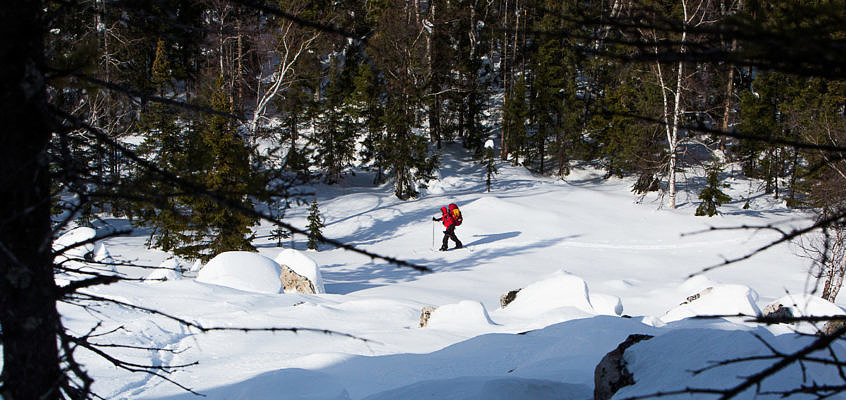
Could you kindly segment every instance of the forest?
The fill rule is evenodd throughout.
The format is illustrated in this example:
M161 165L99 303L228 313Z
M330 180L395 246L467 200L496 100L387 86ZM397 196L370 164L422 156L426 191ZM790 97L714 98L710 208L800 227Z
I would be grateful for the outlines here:
M830 214L840 207L842 172L836 154L843 136L846 93L842 73L842 3L835 2L677 1L430 1L276 2L272 4L232 1L188 2L165 0L127 3L106 1L55 3L45 44L51 100L71 130L65 143L55 141L64 169L86 172L52 190L77 195L75 205L84 217L100 209L123 213L157 229L152 245L193 256L249 247L243 238L253 220L237 216L173 187L112 148L86 143L89 128L122 145L153 166L227 197L227 201L249 208L263 202L283 214L286 189L307 181L338 182L353 166L376 170L376 183L391 182L399 199L413 199L438 167L438 148L457 140L481 161L486 139L497 140L496 156L537 173L565 178L572 167L581 163L602 167L609 176L637 176L634 194L661 190L669 208L675 208L677 187L686 184L685 170L707 168L714 177L705 195L713 205L724 163L741 162L744 175L765 181L766 191L795 207L813 207ZM203 232L213 228L225 232L213 242L203 242ZM149 193L163 195L151 203Z
M353 1L249 0L27 0L3 10L3 88L2 191L7 205L2 213L2 321L6 355L2 391L9 398L29 398L10 383L22 376L39 376L54 386L58 369L32 373L31 368L55 363L56 346L44 361L25 354L39 342L35 338L13 351L15 340L32 339L31 326L44 326L41 343L56 341L56 300L81 288L114 279L95 275L59 292L52 283L52 252L44 243L70 224L89 225L102 213L129 218L135 225L150 228L147 245L185 258L207 260L223 251L254 250L251 230L262 218L275 222L279 236L309 233L284 221L291 203L312 201L313 194L300 189L310 183L336 184L358 168L374 172L374 185L390 184L397 199L413 200L438 171L441 148L457 142L480 163L506 162L540 175L566 179L571 170L587 165L603 170L607 177L633 177L632 198L658 191L664 207L676 208L679 187L696 187L702 202L696 214L714 216L727 196L720 190L727 163L741 164L743 176L761 181L768 195L815 214L826 241L816 249L833 282L822 297L834 299L844 274L842 249L846 194L846 5L845 1L669 0L357 0ZM18 356L29 368L13 369ZM39 323L27 325L27 315L37 316Z

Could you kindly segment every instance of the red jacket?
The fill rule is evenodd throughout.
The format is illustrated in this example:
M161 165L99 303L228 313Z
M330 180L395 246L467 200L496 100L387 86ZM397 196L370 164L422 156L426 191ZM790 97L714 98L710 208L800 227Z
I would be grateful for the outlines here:
M455 224L455 221L451 214L448 211L446 207L441 207L442 217L438 219L438 220L442 221L443 225L447 228L449 228Z

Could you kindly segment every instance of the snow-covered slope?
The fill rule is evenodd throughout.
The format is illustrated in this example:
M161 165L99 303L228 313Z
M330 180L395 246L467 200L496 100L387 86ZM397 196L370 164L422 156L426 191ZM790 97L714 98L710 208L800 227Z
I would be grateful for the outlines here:
M695 193L683 198L678 210L661 209L653 196L636 203L626 180L601 181L599 172L580 170L564 180L536 177L522 169L502 165L490 193L484 192L483 169L465 160L457 148L448 149L440 177L414 201L400 202L391 196L391 187L368 187L369 177L363 172L339 185L315 188L326 225L324 235L376 253L392 256L432 269L432 273L421 273L337 249L325 248L307 253L319 266L325 294L265 293L199 282L194 279L122 283L90 290L102 295L152 308L209 327L284 327L309 328L349 334L217 331L202 333L161 316L148 315L113 305L98 305L99 315L65 304L60 308L67 324L80 335L102 318L101 332L121 327L103 340L161 350L113 350L131 362L167 365L200 362L166 376L213 399L584 399L592 397L594 366L631 333L647 333L657 338L631 347L631 361L638 383L620 393L625 396L685 388L688 382L723 388L735 384L738 376L759 370L765 362L713 370L695 379L689 372L715 360L766 352L753 333L789 350L808 342L784 327L759 327L736 320L698 321L683 318L699 314L753 313L791 293L817 310L842 310L834 305L823 306L801 295L808 291L807 262L785 244L736 264L691 277L704 268L745 254L778 237L771 231L731 230L711 231L710 227L773 224L784 226L803 224L806 216L774 204L743 211L741 199L721 208L723 214L713 218L693 217ZM95 391L107 398L148 399L195 399L175 385L147 375L126 373L93 355L77 352L95 379ZM441 206L454 202L461 207L465 222L455 231L468 249L438 252L442 228L431 221ZM112 257L158 266L168 255L143 248L144 234L107 240ZM282 252L267 236L272 226L261 226L255 243L261 255L273 260ZM807 375L821 382L837 378L834 371L811 365ZM789 369L773 381L780 385L800 384L803 374ZM306 207L289 211L289 222L305 227ZM438 307L426 328L418 327L423 306ZM511 305L500 309L500 295L524 287ZM735 198L748 195L746 183L734 182ZM296 238L284 246L305 250L305 238ZM680 306L689 297L702 292L700 300Z

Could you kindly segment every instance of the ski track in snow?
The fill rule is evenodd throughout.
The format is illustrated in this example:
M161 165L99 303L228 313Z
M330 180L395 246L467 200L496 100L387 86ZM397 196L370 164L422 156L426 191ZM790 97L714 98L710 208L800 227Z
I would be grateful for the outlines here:
M747 240L748 238L702 241L688 243L666 244L632 244L618 243L596 242L582 242L565 240L552 246L559 247L568 247L579 248L600 249L635 250L652 251L680 249L708 248L713 247L717 248L729 244L736 243L742 240Z

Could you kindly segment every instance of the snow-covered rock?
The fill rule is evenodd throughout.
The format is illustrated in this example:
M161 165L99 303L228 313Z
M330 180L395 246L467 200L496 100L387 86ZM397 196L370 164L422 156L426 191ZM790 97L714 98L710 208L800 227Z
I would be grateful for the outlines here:
M95 247L93 254L93 259L98 262L103 263L114 263L114 260L111 255L106 244L104 243L98 243Z
M153 270L150 274L149 273L146 279L151 280L169 280L167 281L179 280L183 278L181 273L174 269L162 268Z
M191 271L189 272L199 272L203 267L201 260L197 259L194 263L189 270Z
M285 266L296 274L307 279L313 287L313 293L320 294L325 292L323 281L318 264L314 260L303 253L294 249L284 249L275 257L275 262L281 267L284 272ZM300 280L295 277L289 277L284 280L291 282L291 286L286 286L285 289L291 291L296 291L300 293L309 293L301 289L303 285L297 284ZM300 287L300 289L295 288Z
M651 339L653 335L631 334L616 348L605 355L595 369L594 374L594 400L608 400L622 387L634 384L634 378L631 372L626 367L624 356L626 349L639 342Z
M590 314L596 313L591 301L588 287L585 281L578 277L562 271L558 271L552 277L529 285L521 290L516 297L506 308L511 313L529 314L538 315L557 308L566 307L571 307Z
M94 243L87 243L80 245L76 244L90 240L96 237L96 232L93 228L85 227L77 227L63 234L53 241L53 251L59 251L64 250L63 254L57 257L57 261L61 261L65 259L84 259L87 257L93 260L95 247Z
M428 323L428 327L432 328L447 329L463 329L486 328L495 325L484 306L480 302L476 301L465 300L458 303L440 306L431 313Z
M210 260L198 273L196 280L200 282L224 286L246 291L275 294L282 292L282 284L280 278L281 268L275 261L256 253L241 251L234 251L221 253Z
M747 286L734 284L715 285L689 297L686 302L670 310L659 319L665 323L701 315L735 315L740 314L754 316L762 314L757 305L758 295L755 291Z
M766 369L779 361L765 358L716 366L719 361L747 358L751 355L772 355L773 350L800 349L815 340L814 336L775 335L763 328L756 329L753 334L746 330L729 330L705 328L700 326L694 329L673 329L650 340L639 343L627 349L624 356L628 369L634 376L634 384L620 389L614 397L620 399L652 395L656 393L693 388L728 389L737 386L746 378ZM763 393L789 390L811 382L842 382L835 368L825 367L817 368L798 363L792 363L775 372L760 383L734 397L742 400L783 399L780 395ZM707 399L715 397L707 395L682 395L671 397L681 399ZM831 351L836 351L839 359L843 352L841 346L833 346Z
M770 305L781 305L791 311L794 316L823 316L842 315L846 314L843 308L819 297L808 294L792 294L781 297Z

